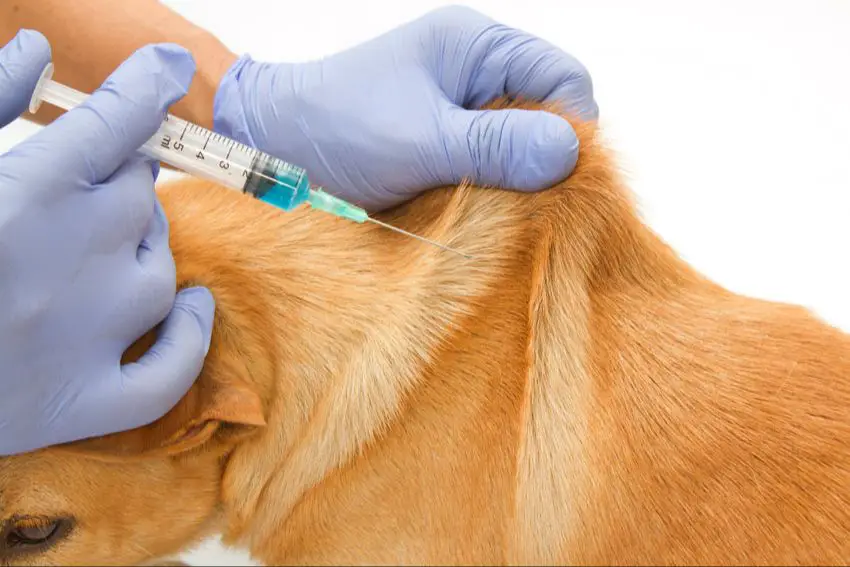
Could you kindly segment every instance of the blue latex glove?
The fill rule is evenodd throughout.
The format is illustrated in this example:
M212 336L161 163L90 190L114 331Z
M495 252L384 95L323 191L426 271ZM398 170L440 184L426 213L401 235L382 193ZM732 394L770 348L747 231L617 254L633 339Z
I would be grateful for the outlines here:
M173 46L154 46L140 50L124 63L82 107L72 110L0 158L0 368L0 454L11 454L136 427L156 420L176 404L198 376L210 342L214 302L208 290L199 287L176 294L175 267L168 240L168 225L153 190L157 167L134 152L155 133L167 107L185 94L194 72L194 63L188 52ZM47 41L39 33L23 31L0 52L0 126L5 126L25 109L38 76L51 57ZM138 338L164 320L156 343L138 362L121 366L121 354Z
M547 113L516 110L482 112L473 110L501 95L559 102L586 119L598 118L589 74L577 60L544 41L498 23L465 7L442 8L366 43L321 61L298 64L258 63L243 55L226 73L215 97L214 116L216 130L305 168L312 182L369 210L384 209L428 189L469 179L483 185L522 190L541 190L561 180L573 171L579 151L576 135L567 121Z

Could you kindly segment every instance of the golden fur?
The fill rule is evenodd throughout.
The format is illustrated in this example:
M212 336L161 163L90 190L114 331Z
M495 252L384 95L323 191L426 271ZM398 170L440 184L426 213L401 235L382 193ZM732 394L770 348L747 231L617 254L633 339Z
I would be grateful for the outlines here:
M206 284L217 298L217 315L209 358L194 388L168 416L146 428L0 460L0 507L4 520L16 515L73 516L76 525L67 538L41 554L0 553L5 563L137 564L170 555L219 530L227 542L248 546L257 560L273 564L838 564L850 562L850 339L799 307L735 295L695 272L641 222L594 124L575 123L581 142L580 160L572 177L549 191L532 195L463 186L432 191L380 218L473 255L471 261L373 226L355 224L305 209L286 214L205 181L182 181L160 188L181 286ZM127 354L132 359L150 342L150 335Z

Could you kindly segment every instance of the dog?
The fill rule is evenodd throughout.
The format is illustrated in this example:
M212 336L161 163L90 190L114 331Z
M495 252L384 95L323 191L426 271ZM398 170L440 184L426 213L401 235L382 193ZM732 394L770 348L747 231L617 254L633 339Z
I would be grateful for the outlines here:
M582 149L574 174L551 190L531 195L466 185L431 190L377 218L462 251L470 260L371 225L351 223L310 209L283 213L242 194L195 179L160 186L180 287L206 285L218 302L211 347L200 377L179 404L163 418L143 428L0 459L0 558L3 564L156 564L216 533L265 564L688 565L846 564L850 559L850 337L801 307L745 297L726 290L692 268L642 222L597 124L575 120L555 107L502 99L489 105L559 112L574 123ZM135 360L154 341L155 329L128 348L124 361Z

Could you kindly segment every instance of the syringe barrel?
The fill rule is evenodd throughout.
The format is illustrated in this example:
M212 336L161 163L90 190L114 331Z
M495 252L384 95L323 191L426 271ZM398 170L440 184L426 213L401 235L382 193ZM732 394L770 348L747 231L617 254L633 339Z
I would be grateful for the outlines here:
M250 195L281 209L289 211L307 201L311 191L310 184L305 170L211 131L171 115L167 115L154 137L148 140L141 149L144 153L200 178L204 178Z
M138 150L144 155L170 165L189 174L250 195L285 210L291 210L308 200L311 192L306 172L302 169L180 118L167 113L156 133ZM30 111L34 113L42 102L47 102L68 111L83 103L90 95L75 90L52 80L53 65L49 63L36 86L30 105Z
M196 177L203 178L236 190L244 191L253 171L259 152L169 114L164 119L156 133L138 150L149 157L159 160Z

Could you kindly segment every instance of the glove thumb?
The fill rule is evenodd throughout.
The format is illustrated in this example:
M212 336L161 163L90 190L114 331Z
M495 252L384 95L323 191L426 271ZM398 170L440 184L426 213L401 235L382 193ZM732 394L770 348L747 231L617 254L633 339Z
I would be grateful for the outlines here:
M456 179L446 180L455 184L466 178L477 184L523 191L537 191L546 189L566 178L574 170L578 157L579 143L572 126L565 119L548 112L518 109L477 111L458 110L449 123L444 140Z

